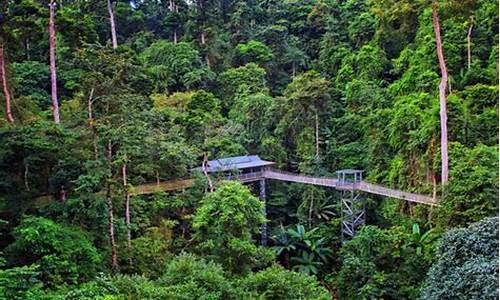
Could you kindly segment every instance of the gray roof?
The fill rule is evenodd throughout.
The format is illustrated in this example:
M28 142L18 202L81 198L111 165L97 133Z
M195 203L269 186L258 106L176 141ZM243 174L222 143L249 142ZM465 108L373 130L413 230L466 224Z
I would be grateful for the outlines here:
M251 168L256 167L262 167L276 164L274 162L262 160L259 156L255 155L251 155L249 156L240 156L224 158L212 160L208 160L208 172L215 172L235 170ZM192 169L195 170L202 171L202 166Z

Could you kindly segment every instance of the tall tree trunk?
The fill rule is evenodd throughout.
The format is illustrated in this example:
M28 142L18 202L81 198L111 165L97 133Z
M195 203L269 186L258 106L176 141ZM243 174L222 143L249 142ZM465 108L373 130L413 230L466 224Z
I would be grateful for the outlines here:
M310 193L310 202L308 214L308 226L310 230L312 227L313 212L314 206L314 193L312 188L311 186Z
M160 186L160 175L158 170L155 171L156 181L156 185L159 186Z
M467 41L467 55L468 69L470 69L471 65L471 37L473 26L473 21L471 18L471 23L469 29L468 28Z
M448 162L448 146L447 119L446 96L446 88L448 79L448 75L446 67L445 59L443 54L441 37L440 28L437 10L437 5L435 0L432 0L432 18L435 35L436 43L437 54L439 62L441 73L441 81L439 85L440 112L441 126L441 154L442 166L441 181L442 185L446 185L448 182L449 171Z
M178 29L174 28L173 38L174 42L174 44L177 44L177 39L178 41L177 34L177 30Z
M130 219L130 194L128 189L127 174L127 165L125 162L122 166L122 173L123 183L125 194L125 216L127 232L127 243L128 247L131 247L131 240Z
M114 229L114 225L113 206L111 194L111 187L109 182L107 185L106 197L107 201L108 217L108 231L111 248L112 267L114 270L118 270L117 252L115 238Z
M95 160L99 159L98 158L97 136L97 134L94 125L93 113L93 109L92 106L94 101L93 98L94 88L92 88L89 95L88 102L88 117L89 127L91 131L92 135L92 139L94 156Z
M108 231L111 248L112 267L114 271L118 269L117 250L114 231L114 224L113 205L111 193L111 182L112 178L108 176L106 187L106 194L108 214ZM106 158L108 162L108 168L112 168L111 161L112 163L112 144L110 140L108 140Z
M117 43L116 28L114 17L114 14L111 0L107 0L107 4L110 21L111 32L112 44L113 49L116 49L118 45Z
M27 191L30 191L28 176L29 174L29 165L26 161L24 164L25 164L24 173L24 179L25 187Z
M203 30L201 33L201 44L204 45L205 45L206 42L205 37L205 33Z
M209 174L208 173L208 157L207 153L204 153L204 159L203 157L202 167L204 174L207 179L210 191L211 192L215 191L214 190L214 187L211 179Z
M319 143L320 145L319 136L319 122L318 115L316 112L315 119L315 131L316 149L316 157L319 157Z
M54 120L55 124L60 124L59 106L58 104L57 93L56 66L55 47L55 0L50 0L49 9L49 46L50 66L51 88L52 108Z
M0 41L0 70L4 95L6 103L6 112L7 120L12 123L14 122L14 119L12 115L11 108L11 97L9 89L7 80L5 64L4 49L4 45L3 41Z
M25 42L26 48L26 58L29 62L31 60L30 51L30 45L29 38L27 38Z

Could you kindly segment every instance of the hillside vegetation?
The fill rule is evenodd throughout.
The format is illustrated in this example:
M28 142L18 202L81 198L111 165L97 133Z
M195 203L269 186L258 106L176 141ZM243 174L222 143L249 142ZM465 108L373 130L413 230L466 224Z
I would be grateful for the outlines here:
M498 296L498 226L499 138L498 1L488 0L212 0L5 0L0 3L0 253L0 299L456 299L492 299ZM364 169L364 180L396 189L435 197L440 206L434 207L366 194L366 222L350 240L341 240L341 194L332 188L267 180L267 204L259 200L259 184L220 180L190 171L212 159L252 154L275 163L280 170L311 175L335 177L337 169ZM193 186L174 191L135 195L137 186L191 178ZM260 245L261 224L267 223L269 239L267 246Z

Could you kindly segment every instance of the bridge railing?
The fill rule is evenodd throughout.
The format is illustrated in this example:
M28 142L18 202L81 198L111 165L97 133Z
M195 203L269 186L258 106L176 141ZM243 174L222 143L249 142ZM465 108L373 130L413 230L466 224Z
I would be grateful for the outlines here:
M435 199L429 196L401 191L399 190L392 189L378 185L362 181L359 184L357 188L360 190L371 193L398 199L435 206L438 205Z
M229 180L237 180L243 182L255 181L260 179L263 178L263 172L261 171L257 171L259 172L254 172L238 174L230 175L225 176L224 179Z
M275 179L280 180L292 182L311 184L318 185L322 186L335 187L337 183L337 178L321 177L316 177L308 175L293 173L279 170L271 169L266 169L264 172L263 177L271 179Z

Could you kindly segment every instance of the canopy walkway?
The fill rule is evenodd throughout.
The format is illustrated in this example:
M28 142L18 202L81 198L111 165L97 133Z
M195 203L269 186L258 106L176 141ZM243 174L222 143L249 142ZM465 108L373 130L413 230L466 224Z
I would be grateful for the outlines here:
M243 183L259 181L261 179L267 179L306 184L310 184L320 186L351 190L357 190L377 195L433 206L438 206L437 200L431 197L419 194L406 192L363 181L350 185L340 185L338 178L322 177L318 177L300 174L273 169L267 169L263 171L226 176L225 179L230 180L236 180ZM152 194L157 192L174 191L179 191L191 187L194 183L194 179L175 179L177 180L164 181L157 183L152 183L140 185L133 187L131 194L136 195ZM53 197L52 195L47 195L36 198L37 202L42 203L49 203Z
M207 161L204 166L193 169L193 171L203 171L207 173L215 173L219 179L236 180L244 183L260 181L260 192L259 196L264 203L266 197L265 186L266 180L275 180L313 185L333 188L342 192L341 203L342 235L343 239L352 237L358 227L365 223L365 213L363 192L376 195L432 206L437 206L439 202L434 198L424 195L402 191L363 181L362 176L363 170L343 170L337 171L337 177L322 177L286 172L271 167L276 163L262 160L257 156L243 156ZM130 193L134 195L141 195L159 192L184 190L194 185L194 179L177 179L173 180L135 186ZM52 201L52 195L38 197L35 202L35 206L40 207ZM264 224L263 230L263 244L267 243L266 229Z
M363 181L351 184L341 184L338 178L322 177L318 177L300 174L273 169L265 169L264 171L254 172L236 175L228 176L225 179L232 180L237 180L241 182L249 182L258 181L261 179L268 179L299 183L336 188L340 190L357 190L377 195L433 206L437 206L438 205L435 198L419 194L406 192Z

